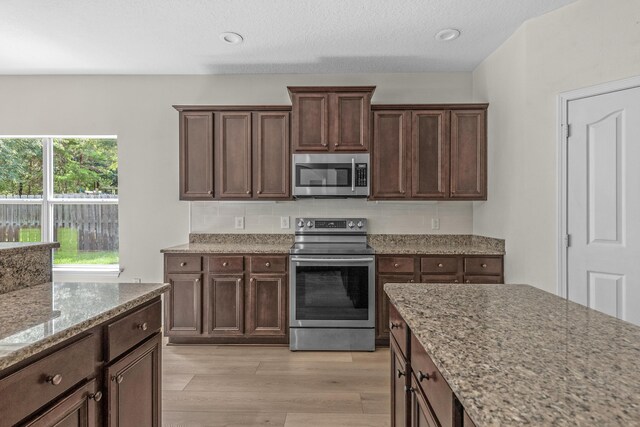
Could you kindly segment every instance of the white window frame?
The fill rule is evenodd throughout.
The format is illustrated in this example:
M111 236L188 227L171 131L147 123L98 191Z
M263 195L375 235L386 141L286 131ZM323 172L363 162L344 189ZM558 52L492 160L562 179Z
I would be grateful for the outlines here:
M54 241L53 218L55 205L107 205L112 204L119 205L119 198L109 199L77 199L56 197L54 193L54 159L53 140L62 138L71 139L79 138L96 139L117 139L117 135L1 135L0 139L20 138L27 139L41 139L43 151L43 193L42 198L24 199L19 198L5 199L0 199L0 204L28 204L41 205L41 241L47 243ZM122 272L118 264L53 264L53 272L89 274L99 273L108 276L113 275L118 276Z

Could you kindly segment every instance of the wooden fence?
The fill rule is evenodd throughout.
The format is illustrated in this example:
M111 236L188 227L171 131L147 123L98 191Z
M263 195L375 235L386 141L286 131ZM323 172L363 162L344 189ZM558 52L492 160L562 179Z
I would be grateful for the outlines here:
M77 250L88 251L111 251L118 250L118 204L55 204L53 208L54 241L69 240L77 240ZM21 234L23 241L39 240L36 230L41 228L41 214L42 206L38 204L3 204L0 197L0 241L9 242L21 241Z

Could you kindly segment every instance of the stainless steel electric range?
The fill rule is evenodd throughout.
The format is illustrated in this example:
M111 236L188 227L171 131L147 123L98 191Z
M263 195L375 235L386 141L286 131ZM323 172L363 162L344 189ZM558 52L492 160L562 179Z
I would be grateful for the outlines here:
M363 218L297 218L296 222L295 243L290 250L290 350L375 351L375 301L374 250L367 243L367 220Z

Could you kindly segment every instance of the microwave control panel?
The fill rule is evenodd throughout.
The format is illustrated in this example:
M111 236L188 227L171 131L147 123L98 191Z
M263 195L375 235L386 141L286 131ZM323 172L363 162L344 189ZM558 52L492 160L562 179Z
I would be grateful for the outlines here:
M355 186L358 187L367 187L367 164L365 163L357 163L355 166Z

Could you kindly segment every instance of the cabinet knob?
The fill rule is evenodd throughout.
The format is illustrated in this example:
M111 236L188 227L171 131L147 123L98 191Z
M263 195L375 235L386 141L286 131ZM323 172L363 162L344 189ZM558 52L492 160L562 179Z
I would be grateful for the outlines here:
M428 373L426 374L421 371L419 371L418 376L419 381L422 382L424 379L428 380L432 378L431 377Z
M223 267L227 267L228 266L228 262L224 261L226 262L223 262L222 266L223 264Z
M441 263L439 263L438 266L439 268L443 268L443 264Z
M484 263L482 264L481 265L482 268L487 268L487 264Z
M398 268L399 266L398 262L397 264L396 262L394 265L395 268Z
M62 381L63 378L61 374L56 374L52 376L48 376L46 379L46 382L50 384L55 386L59 385Z
M412 279L408 282L410 283L414 283L415 282L414 279Z
M186 266L188 264L185 262L181 262L180 265L182 267Z
M271 266L270 262L266 262L265 265L266 267L270 267Z
M246 193L247 194L251 194L251 190L247 190Z
M471 280L466 280L465 283L471 283Z
M405 372L404 372L399 369L397 369L397 373L398 377L399 378L406 375Z
M213 195L213 191L211 190L210 189L207 193L210 195Z
M89 399L91 399L97 402L98 402L102 399L102 395L103 396L101 391L97 391L96 393L89 394Z
M455 278L454 283L459 283L459 281L460 280L456 279Z
M391 329L400 328L400 324L398 323L390 322L389 325L389 329Z
M120 375L114 376L112 377L112 381L114 381L119 384L123 382L124 378L123 375L119 374Z
M250 281L251 283L255 283L256 279L255 278L251 278Z
M415 389L414 388L409 386L405 386L405 391L407 392L414 393Z
M137 327L137 329L144 331L146 331L148 330L148 326L147 322L143 322L142 324L138 324Z
M200 281L199 277L198 279L195 279L195 283L199 283Z
M258 194L262 194L262 190L258 190L257 192Z

